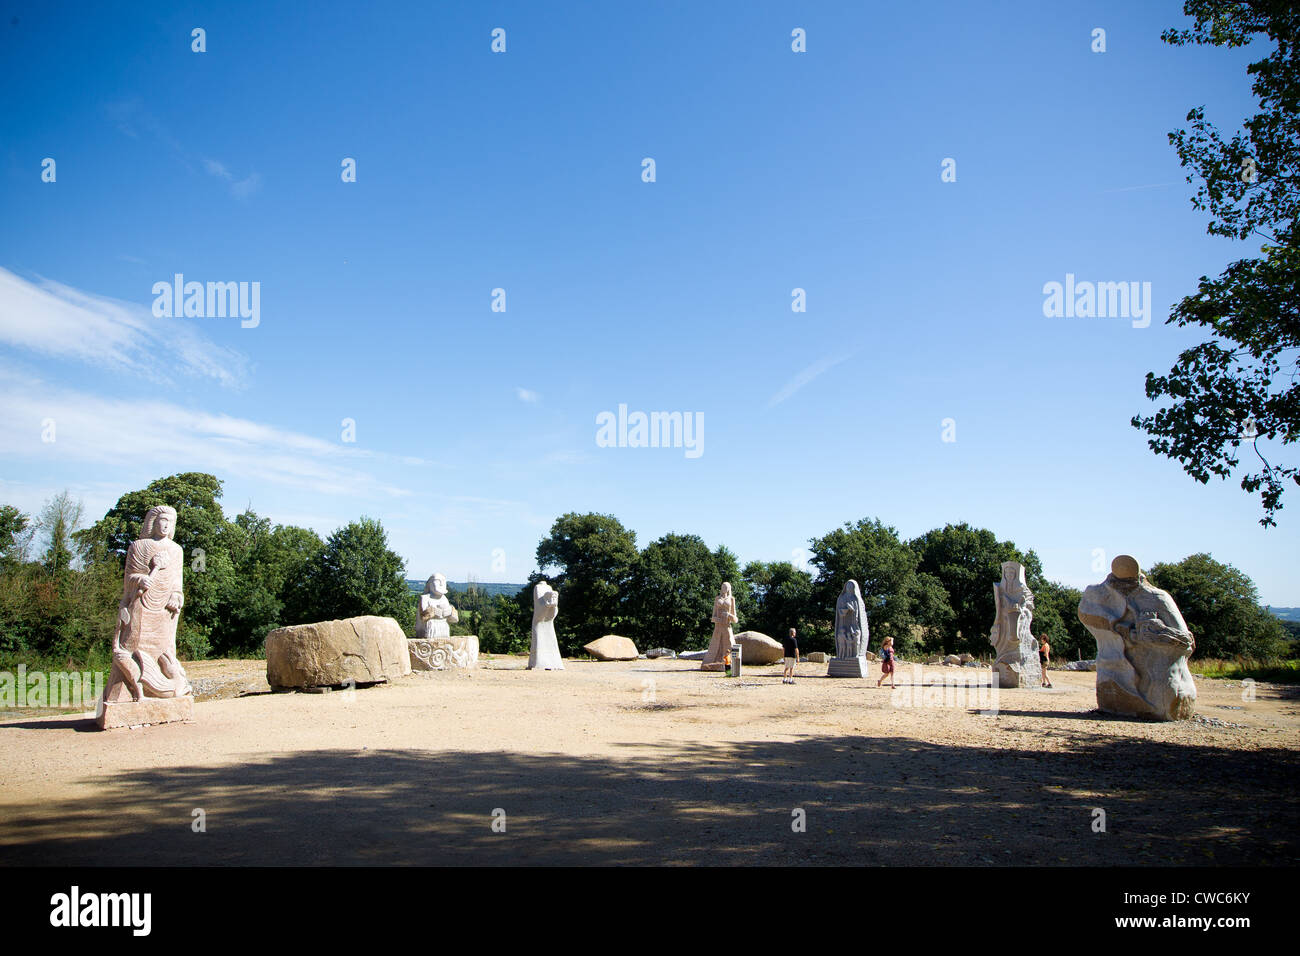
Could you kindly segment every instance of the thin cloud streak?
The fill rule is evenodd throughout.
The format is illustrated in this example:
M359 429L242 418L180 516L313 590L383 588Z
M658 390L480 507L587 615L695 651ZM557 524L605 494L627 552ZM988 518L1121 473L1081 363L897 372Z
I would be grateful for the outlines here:
M768 406L770 408L783 403L799 391L830 369L852 357L850 353L841 355L829 356L809 365L788 382L769 399Z
M163 474L199 470L329 495L353 498L406 497L410 492L368 472L362 463L389 457L228 415L207 413L160 401L130 401L53 388L0 367L0 401L9 413L0 418L0 449L6 457L113 467L151 467ZM47 422L53 425L54 442L42 440Z
M169 384L167 369L184 376L214 379L225 386L237 388L246 385L248 361L240 352L215 344L184 319L159 319L145 306L90 294L41 277L35 284L0 267L0 342L53 357L72 359Z

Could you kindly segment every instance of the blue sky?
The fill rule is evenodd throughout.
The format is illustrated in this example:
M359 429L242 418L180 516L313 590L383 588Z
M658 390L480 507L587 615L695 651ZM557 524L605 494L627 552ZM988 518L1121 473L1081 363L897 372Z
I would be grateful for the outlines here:
M1251 574L1267 603L1297 606L1295 501L1271 531L1258 526L1259 504L1232 481L1200 485L1148 449L1129 416L1147 412L1143 375L1165 371L1198 334L1163 326L1171 304L1254 247L1208 236L1167 135L1195 104L1225 128L1252 112L1246 51L1166 47L1160 29L1184 22L1180 4L941 4L928 8L858 4L238 4L6 5L0 28L0 428L0 499L30 510L64 487L83 498L92 521L125 492L176 471L209 470L226 481L225 506L328 532L363 513L382 520L411 575L522 581L553 518L569 510L615 513L645 543L669 531L697 534L748 559L783 560L842 522L877 515L908 537L963 519L1038 551L1048 575L1076 586L1099 580L1095 556L1131 552L1145 565L1205 550ZM1044 282L1078 279L1151 283L1151 320L1044 317ZM193 281L260 282L260 319L153 316L153 285L178 273ZM619 408L703 415L703 451L597 446L596 415ZM357 160L357 182L340 181L343 158ZM793 28L807 31L807 53L791 51ZM506 53L491 52L491 30L506 30ZM206 53L191 51L193 27L206 30ZM807 312L791 311L792 289L806 290ZM1095 27L1106 29L1106 53L1090 51ZM943 159L956 160L957 182L941 182ZM56 182L41 181L44 158L56 159ZM643 158L655 159L656 182L642 181Z

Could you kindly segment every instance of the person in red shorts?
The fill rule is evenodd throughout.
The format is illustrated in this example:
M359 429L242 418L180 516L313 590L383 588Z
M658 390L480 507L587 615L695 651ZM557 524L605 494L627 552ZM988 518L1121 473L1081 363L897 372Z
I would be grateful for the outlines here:
M876 684L879 688L885 676L889 676L891 681L891 688L894 688L895 656L892 637L885 637L881 651L881 676Z

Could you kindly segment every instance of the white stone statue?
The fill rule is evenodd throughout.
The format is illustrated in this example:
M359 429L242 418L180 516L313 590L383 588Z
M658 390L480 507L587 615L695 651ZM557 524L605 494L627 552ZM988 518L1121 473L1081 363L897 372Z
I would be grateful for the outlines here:
M1002 562L1002 580L993 586L995 601L995 620L988 637L997 654L993 667L998 679L998 686L1004 688L1018 687L1037 688L1043 684L1037 644L1031 630L1034 601L1033 595L1026 582L1026 573L1023 564L1013 561Z
M564 669L554 625L554 621L558 613L558 593L543 579L534 588L534 609L531 636L530 655L528 669L560 670Z
M118 621L112 642L112 664L99 721L102 728L129 726L188 719L192 716L192 687L177 657L176 638L179 616L183 603L183 549L174 542L176 510L167 506L155 506L145 514L140 538L129 546L125 560L123 593L119 604Z
M445 575L436 572L427 579L425 591L419 597L417 611L416 637L407 642L412 669L418 671L438 671L461 668L470 669L477 667L479 646L477 635L450 636L450 625L459 622L458 612L447 597L448 589Z
M849 579L836 603L834 627L836 655L828 664L828 677L866 677L869 673L866 655L869 639L869 630L866 610L858 583Z
M1097 640L1097 697L1100 710L1118 714L1168 720L1187 719L1193 715L1197 690L1186 662L1195 648L1194 639L1170 594L1148 583L1135 558L1122 554L1112 562L1112 571L1103 583L1085 588L1078 609L1079 618Z
M719 594L715 599L711 620L715 626L709 647L701 664L701 670L714 671L726 670L725 658L729 655L733 642L733 630L732 625L738 623L735 603L730 582L723 582Z
M447 584L445 575L436 572L427 579L425 591L419 596L416 630L416 639L450 638L450 625L459 622L457 609L447 599Z

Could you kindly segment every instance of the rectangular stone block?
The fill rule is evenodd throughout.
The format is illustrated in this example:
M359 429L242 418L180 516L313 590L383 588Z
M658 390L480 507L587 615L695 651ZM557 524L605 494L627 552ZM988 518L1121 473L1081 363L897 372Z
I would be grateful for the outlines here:
M840 677L863 678L867 676L866 662L861 658L832 658L828 667L828 677Z
M407 639L407 644L412 671L435 671L460 668L471 669L477 667L479 648L478 636L469 635L452 637Z
M103 702L101 711L95 720L100 730L142 727L146 725L182 721L188 722L193 720L194 699L191 694L182 697L168 698L145 698L139 701Z

